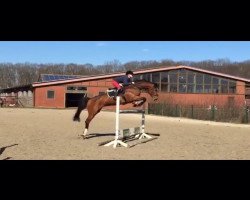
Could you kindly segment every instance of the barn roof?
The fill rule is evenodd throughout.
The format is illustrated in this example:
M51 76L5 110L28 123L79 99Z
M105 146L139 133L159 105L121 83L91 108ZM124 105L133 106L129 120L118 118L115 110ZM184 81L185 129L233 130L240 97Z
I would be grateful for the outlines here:
M0 89L0 93L7 93L14 92L25 91L32 90L32 84L28 84L26 85L22 85L8 88Z
M200 72L212 75L241 81L245 82L250 83L250 79L247 79L222 73L196 68L188 66L181 66L183 65L179 66L163 67L150 69L140 70L134 71L134 74L140 74L156 72L172 70L180 69L184 69L191 70L196 72ZM102 79L113 78L119 76L124 75L124 72L119 72L115 73L102 75L97 75L89 76L74 78L75 79L61 80L48 81L40 82L35 82L31 85L34 87L46 86L50 85L54 85L63 84L80 82L85 81L95 80Z
M45 82L56 81L63 80L72 79L85 77L87 76L77 75L69 75L53 74L40 74L38 81L39 82Z

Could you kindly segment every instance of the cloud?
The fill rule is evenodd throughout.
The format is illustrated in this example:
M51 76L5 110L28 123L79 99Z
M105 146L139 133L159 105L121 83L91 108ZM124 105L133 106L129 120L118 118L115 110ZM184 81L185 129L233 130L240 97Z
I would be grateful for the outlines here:
M101 47L102 46L106 46L108 44L104 42L98 42L97 44L96 42L96 46Z
M144 52L148 52L149 50L150 49L145 49L147 48L141 50Z

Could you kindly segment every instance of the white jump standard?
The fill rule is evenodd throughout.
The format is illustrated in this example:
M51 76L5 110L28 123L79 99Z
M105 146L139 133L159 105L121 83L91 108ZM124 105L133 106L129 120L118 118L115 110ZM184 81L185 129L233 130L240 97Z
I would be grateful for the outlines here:
M119 112L120 108L119 110L120 104L120 97L118 96L116 100L116 125L115 129L116 127L115 132L115 140L108 143L103 146L108 146L113 145L113 146L115 149L118 144L119 144L125 147L126 147L129 145L123 142L121 142L123 141L119 139Z
M153 138L147 134L145 132L145 110L120 110L120 96L118 96L116 100L116 119L115 134L115 138L114 140L107 143L106 142L98 144L100 145L98 146L105 144L104 146L108 146L113 145L113 146L115 149L117 145L122 145L120 146L128 147L128 143L127 145L123 140L126 139L124 140L128 139L127 141L135 139L142 139L146 138L151 140L155 138ZM142 113L142 118L141 127L130 128L128 129L119 130L119 114L129 114L132 113Z
M141 139L148 138L148 139L152 138L152 137L146 134L145 131L145 110L122 110L118 113L124 114L137 113L142 113L142 120L141 124L142 122L140 129L140 133L139 133L137 131L135 131L135 130L140 127L132 128L130 128L130 134L134 134L133 133L135 134L136 132L139 134L137 134L136 133L135 137ZM123 135L124 137L124 134L124 133L120 135ZM124 130L120 130L122 131L124 132Z

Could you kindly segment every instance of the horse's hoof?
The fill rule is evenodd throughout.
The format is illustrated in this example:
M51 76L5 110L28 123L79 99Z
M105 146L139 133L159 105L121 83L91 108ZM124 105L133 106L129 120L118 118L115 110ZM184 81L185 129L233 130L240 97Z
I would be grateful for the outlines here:
M86 139L86 136L82 135L79 135L77 136L83 139Z
M74 117L73 120L74 121L80 122L80 118Z

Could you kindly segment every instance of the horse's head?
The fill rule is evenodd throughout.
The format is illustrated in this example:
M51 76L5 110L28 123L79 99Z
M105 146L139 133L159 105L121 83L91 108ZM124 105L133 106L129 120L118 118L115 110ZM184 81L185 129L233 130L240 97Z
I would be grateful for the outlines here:
M151 96L155 102L156 101L158 100L158 95L159 97L158 92L158 84L154 83L152 83L152 85L149 89L148 91Z
M153 98L154 101L157 101L158 99L158 85L155 83L150 82L148 81L142 80L138 80L137 82L136 80L136 85L138 85L140 89L143 89L147 91L149 95Z

